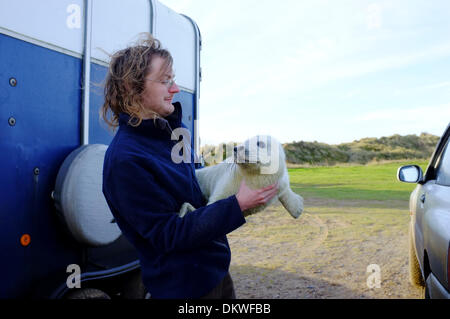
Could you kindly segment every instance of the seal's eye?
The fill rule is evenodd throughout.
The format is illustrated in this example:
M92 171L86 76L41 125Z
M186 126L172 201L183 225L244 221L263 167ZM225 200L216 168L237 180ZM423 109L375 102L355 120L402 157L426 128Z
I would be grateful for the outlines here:
M261 141L258 141L257 144L257 146L261 148L265 148L265 143Z

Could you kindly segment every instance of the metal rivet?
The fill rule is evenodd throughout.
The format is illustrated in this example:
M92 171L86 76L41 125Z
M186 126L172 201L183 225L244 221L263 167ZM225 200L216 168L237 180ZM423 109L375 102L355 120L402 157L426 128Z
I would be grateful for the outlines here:
M31 238L29 234L23 234L20 239L20 241L21 245L25 247L29 245L31 241Z
M40 171L39 168L35 167L37 168L34 168L34 175L39 175Z
M15 118L14 117L10 117L8 120L9 125L11 126L15 126L16 122Z
M14 78L10 78L9 80L9 84L13 87L15 87L17 84L17 80Z

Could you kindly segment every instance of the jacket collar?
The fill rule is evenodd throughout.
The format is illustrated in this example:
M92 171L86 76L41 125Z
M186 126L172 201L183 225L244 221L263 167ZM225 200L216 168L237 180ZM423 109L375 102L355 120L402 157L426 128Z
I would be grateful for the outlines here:
M173 103L174 108L174 112L168 116L164 118L151 119L143 120L140 125L136 127L132 127L129 123L130 116L126 113L119 113L119 126L133 128L140 132L145 133L155 134L165 136L168 134L171 136L172 130L176 128L181 127L182 117L182 110L180 102Z

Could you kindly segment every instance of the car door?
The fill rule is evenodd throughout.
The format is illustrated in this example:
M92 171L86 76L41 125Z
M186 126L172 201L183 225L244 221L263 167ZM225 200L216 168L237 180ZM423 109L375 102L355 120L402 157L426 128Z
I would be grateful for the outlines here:
M447 257L450 239L450 147L449 130L447 130L440 142L427 171L427 180L418 194L417 203L417 227L422 229L422 233L424 241L424 248L427 253L431 270L437 279L447 288Z

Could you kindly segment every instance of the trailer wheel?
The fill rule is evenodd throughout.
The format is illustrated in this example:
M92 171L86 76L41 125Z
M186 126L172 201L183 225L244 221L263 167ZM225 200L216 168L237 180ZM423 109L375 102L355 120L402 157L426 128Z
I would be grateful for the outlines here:
M102 174L104 158L107 146L103 144L90 144L81 146L70 153L65 159L58 172L53 196L55 201L55 206L63 218L65 224L72 235L77 241L88 246L97 247L109 245L118 239L122 233L114 219L106 200L102 192Z
M141 274L141 270L137 271L128 279L124 285L123 292L123 298L126 299L150 299L150 295L147 290L143 283Z
M64 299L111 299L109 295L102 291L98 289L92 288L83 288L81 289L77 289L73 291L70 292L64 296Z

